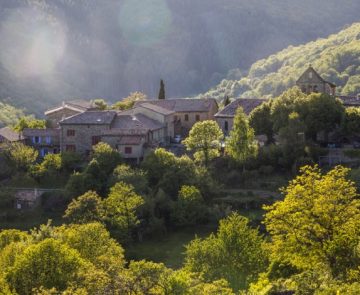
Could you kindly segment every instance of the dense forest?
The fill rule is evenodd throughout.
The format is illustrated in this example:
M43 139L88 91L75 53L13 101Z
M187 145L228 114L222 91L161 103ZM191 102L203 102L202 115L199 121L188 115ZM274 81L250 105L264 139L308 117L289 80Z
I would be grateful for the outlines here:
M260 60L253 64L247 74L241 75L241 70L234 70L228 73L229 78L224 80L217 86L201 96L212 97L222 99L226 96L235 97L241 96L246 97L275 97L281 94L285 90L295 85L295 82L310 64L315 68L324 79L334 83L338 86L337 93L344 95L357 95L360 91L360 23L356 23L336 34L331 35L327 38L315 41L299 46L290 46L276 54L272 55L265 59Z
M157 95L159 80L164 78L168 97L185 97L203 92L220 82L229 70L237 68L243 73L256 61L288 46L302 44L338 31L346 25L358 21L359 1L347 0L340 3L335 0L304 1L292 0L279 1L247 0L243 1L231 0L218 1L214 0L167 0L137 1L121 0L2 0L0 4L0 100L9 98L10 104L40 114L45 109L65 99L76 98L103 98L110 101L119 100L134 91L141 91L152 97Z

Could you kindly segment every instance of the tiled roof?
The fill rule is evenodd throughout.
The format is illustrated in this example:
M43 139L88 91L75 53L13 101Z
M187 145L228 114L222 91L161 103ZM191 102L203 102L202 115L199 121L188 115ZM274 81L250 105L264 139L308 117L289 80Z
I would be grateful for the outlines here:
M215 117L234 117L237 109L238 107L242 107L246 115L249 115L253 109L260 105L267 100L264 99L248 98L239 98L233 101L223 109L216 114Z
M92 101L88 101L79 99L76 100L68 101L62 103L62 105L52 108L46 111L45 110L45 115L49 115L50 114L66 108L76 111L80 112L84 112L88 110L95 109L96 109L96 107Z
M112 129L138 129L153 130L157 130L165 127L164 125L142 114L131 115L125 114L127 115L122 115L121 113L116 116L116 117L112 125Z
M135 106L146 104L151 104L168 110L174 112L208 112L212 106L217 104L216 100L212 98L202 99L190 99L181 98L177 99L154 100L136 102Z
M0 135L8 141L12 142L21 140L24 138L21 135L10 128L9 127L5 127L0 129Z
M60 121L60 125L66 125L64 124L71 125L110 125L114 119L116 115L116 111L85 111L87 112L80 113Z
M122 136L120 139L119 144L122 145L138 145L142 143L142 136Z
M25 128L22 133L24 137L39 136L51 136L53 137L60 136L60 129L55 129L49 128L45 129L29 128Z
M342 100L345 106L360 106L360 97L354 96L337 96L338 98Z
M135 105L135 107L140 106L144 108L149 109L157 113L159 113L165 115L169 115L175 112L169 109L165 108L162 106L155 104L146 102L144 103L143 103Z

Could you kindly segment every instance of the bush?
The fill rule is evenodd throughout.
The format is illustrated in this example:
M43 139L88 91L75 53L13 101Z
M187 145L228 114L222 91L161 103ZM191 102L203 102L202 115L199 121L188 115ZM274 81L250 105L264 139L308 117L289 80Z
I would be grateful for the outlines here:
M360 158L360 150L354 149L350 149L352 150L346 150L343 152L346 157L353 159Z
M273 173L274 171L274 167L270 165L262 165L264 166L260 166L259 171L259 173L265 175L269 175Z

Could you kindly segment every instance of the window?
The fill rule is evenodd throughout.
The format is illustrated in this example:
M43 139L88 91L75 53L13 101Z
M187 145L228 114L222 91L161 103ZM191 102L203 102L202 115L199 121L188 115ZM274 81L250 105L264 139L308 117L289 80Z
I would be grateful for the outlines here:
M51 144L51 137L50 136L46 136L45 140L47 144Z
M92 145L94 145L98 144L101 140L101 136L92 136Z
M176 122L178 119L177 115L174 116L174 121Z
M198 113L196 116L196 121L200 121L200 115Z
M75 130L69 129L67 131L67 136L70 137L75 136Z
M318 92L318 88L316 84L313 88L313 92L317 92L316 93Z
M312 79L313 77L313 73L311 72L309 72L309 79Z
M75 145L66 145L66 151L69 152L75 152L76 150L76 149Z
M189 115L187 114L185 114L184 120L187 121L189 121Z
M132 154L132 147L125 147L125 154Z
M32 140L34 142L32 143L39 144L41 141L41 137L37 136L34 136Z
M224 130L227 131L228 131L228 121L225 121L224 124Z

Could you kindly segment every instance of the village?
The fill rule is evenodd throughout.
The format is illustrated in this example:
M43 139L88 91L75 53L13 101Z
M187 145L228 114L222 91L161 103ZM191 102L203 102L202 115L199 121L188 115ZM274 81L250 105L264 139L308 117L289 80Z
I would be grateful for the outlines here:
M139 164L149 150L159 147L166 147L170 149L178 144L188 136L189 132L196 122L207 120L215 120L223 132L224 136L228 136L232 128L234 118L237 108L241 107L247 116L257 107L267 100L256 98L236 98L220 110L217 100L211 98L203 99L179 98L177 99L164 99L137 101L132 108L124 111L108 110L101 110L91 101L81 100L65 101L60 105L50 109L44 113L48 125L46 129L32 128L26 128L19 134L6 127L0 129L0 143L21 141L30 146L34 147L39 153L39 157L43 158L46 154L54 154L62 152L74 152L89 156L93 146L101 142L105 142L115 149L130 163ZM325 93L338 98L342 101L345 107L360 107L360 97L340 96L336 95L336 85L323 79L310 65L309 67L298 80L295 84L305 93ZM358 145L357 139L353 137L351 141L347 140L343 142L337 138L326 142L319 140L327 147L338 147L344 143ZM267 141L266 136L262 134L256 136L259 145L264 145ZM337 163L341 163L341 159L336 158Z

